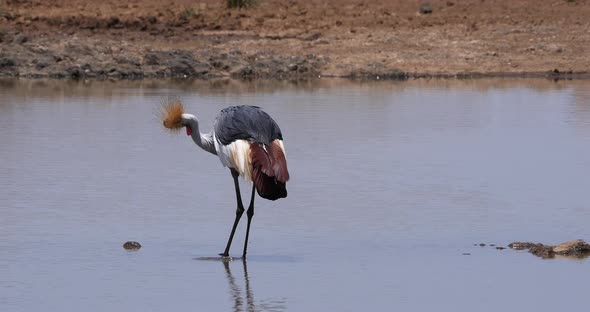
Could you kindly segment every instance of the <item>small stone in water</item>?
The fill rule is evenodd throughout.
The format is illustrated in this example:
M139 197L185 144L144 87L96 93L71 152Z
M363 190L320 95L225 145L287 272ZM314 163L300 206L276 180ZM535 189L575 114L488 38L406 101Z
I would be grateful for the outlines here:
M505 249L505 247L501 247L500 246L496 247L497 250L501 250Z
M480 242L479 246L483 247L487 245L485 243L481 243Z
M137 250L141 248L141 244L137 242L133 241L128 241L123 244L123 248L127 250Z

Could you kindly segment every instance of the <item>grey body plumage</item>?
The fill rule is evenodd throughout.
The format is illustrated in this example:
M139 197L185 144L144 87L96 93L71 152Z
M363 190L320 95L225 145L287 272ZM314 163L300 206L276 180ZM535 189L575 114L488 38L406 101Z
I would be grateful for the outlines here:
M226 145L236 140L248 140L268 145L276 139L282 140L282 134L280 129L276 122L265 112L258 107L254 106L241 105L228 107L222 110L215 120L214 126L215 136L220 143Z

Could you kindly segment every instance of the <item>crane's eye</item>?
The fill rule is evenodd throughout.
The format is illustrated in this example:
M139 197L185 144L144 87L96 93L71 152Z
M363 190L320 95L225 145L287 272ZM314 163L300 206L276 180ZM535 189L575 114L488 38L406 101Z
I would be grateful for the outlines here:
M192 134L192 130L190 126L186 126L186 132L187 136L191 136Z

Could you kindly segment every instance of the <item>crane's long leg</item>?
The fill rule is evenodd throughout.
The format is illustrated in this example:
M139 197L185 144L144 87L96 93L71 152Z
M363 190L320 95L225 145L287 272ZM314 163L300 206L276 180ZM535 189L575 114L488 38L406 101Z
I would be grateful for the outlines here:
M230 248L237 226L242 215L245 209L244 209L241 197L238 178L239 174L236 170L232 168L231 173L234 180L234 184L236 193L237 204L236 217L232 229L231 233L229 238L224 253L218 254L224 257L228 257Z
M249 207L247 211L247 229L243 253L243 259L245 259L247 251L247 248L249 236L249 232L252 218L254 214L254 204L255 192L255 188L253 185L251 199Z

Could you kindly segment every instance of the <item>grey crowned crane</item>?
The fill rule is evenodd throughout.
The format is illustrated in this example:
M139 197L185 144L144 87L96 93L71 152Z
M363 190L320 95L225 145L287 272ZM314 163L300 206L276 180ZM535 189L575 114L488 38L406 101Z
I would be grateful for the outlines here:
M242 258L246 257L250 226L254 212L254 200L256 192L263 198L271 200L287 197L286 183L289 177L281 130L277 124L266 112L255 106L233 106L223 109L216 118L212 132L205 134L200 132L198 119L195 115L184 113L184 109L180 101L174 99L163 106L162 115L163 125L169 129L180 129L184 127L187 133L199 147L208 152L218 156L222 164L229 169L233 178L237 202L236 216L225 250L220 255L228 258L232 241L238 224L245 209L242 202L238 180L239 176L253 183L249 207L246 212L247 216L247 229Z

